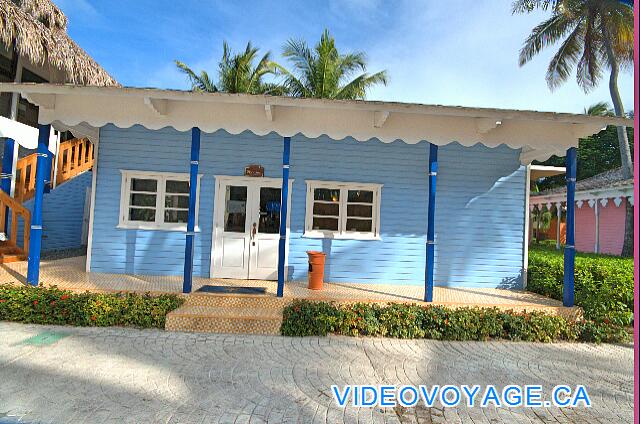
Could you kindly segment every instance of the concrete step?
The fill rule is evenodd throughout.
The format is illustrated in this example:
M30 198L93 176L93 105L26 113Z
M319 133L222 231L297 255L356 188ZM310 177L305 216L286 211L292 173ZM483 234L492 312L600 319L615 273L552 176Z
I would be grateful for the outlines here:
M26 261L27 260L27 256L23 254L0 254L0 264L16 262L22 261Z
M189 294L185 302L184 306L203 306L229 308L283 308L291 299L278 298L272 295L260 295L220 294L196 293Z
M22 249L15 246L7 245L0 245L0 255L12 254L21 253L23 252Z
M27 260L27 257L24 252L22 248L16 246L10 240L5 240L0 242L0 263L8 263Z
M282 308L258 307L233 307L192 305L186 304L168 314L164 329L170 331L199 332L241 334L261 334L274 335L279 334L282 320Z

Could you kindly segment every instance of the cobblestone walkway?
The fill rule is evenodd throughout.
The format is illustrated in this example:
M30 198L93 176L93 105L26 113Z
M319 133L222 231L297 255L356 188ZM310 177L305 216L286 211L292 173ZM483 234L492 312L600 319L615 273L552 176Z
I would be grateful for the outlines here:
M172 333L152 330L65 328L0 323L0 422L53 423L246 423L274 422L324 423L357 422L367 423L442 422L504 423L555 422L616 423L632 421L632 350L630 346L571 344L552 345L502 342L472 343L330 337L324 338L288 338L272 336L238 336ZM547 389L557 384L585 385L594 404L591 409L506 409L502 408L412 409L340 409L334 403L330 390L332 384L366 384L372 384L521 384L541 384Z

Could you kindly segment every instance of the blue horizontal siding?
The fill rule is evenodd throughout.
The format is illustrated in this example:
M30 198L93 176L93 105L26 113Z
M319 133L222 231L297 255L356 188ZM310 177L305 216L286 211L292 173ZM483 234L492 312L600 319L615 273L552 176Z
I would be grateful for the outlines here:
M92 179L92 172L86 172L57 187L44 195L43 200L43 227L42 250L72 249L82 247L82 231L86 190L91 187ZM22 246L23 234L22 219L20 221L18 236L18 245ZM33 212L33 198L23 204Z
M289 279L305 281L307 274L307 250L322 250L329 253L326 271L328 280L341 282L424 284L424 274L427 198L427 172L428 143L423 142L411 146L399 141L387 144L374 140L359 142L349 138L337 142L325 136L313 139L295 135L292 139L290 178L294 179L291 192L292 199L289 256ZM435 281L437 285L495 287L508 284L521 285L525 173L518 160L519 151L503 146L491 149L480 145L466 147L454 143L441 147L436 214L436 256ZM188 173L190 134L168 128L152 131L139 126L123 129L110 125L101 129L93 237L92 271L161 275L182 275L185 234L180 232L117 229L121 186L121 169ZM245 166L254 162L264 166L266 177L281 177L282 138L275 134L257 136L249 132L233 135L220 131L202 135L200 165L201 181L198 232L195 245L194 274L209 277L211 254L214 188L214 175L242 175ZM383 184L381 202L381 241L311 239L303 237L307 179L328 180Z
M480 145L467 149L458 144L452 144L440 149L437 189L436 226L436 259L435 263L436 283L451 286L472 286L521 287L522 283L523 238L525 193L525 168L519 165L518 152L503 146L493 149Z

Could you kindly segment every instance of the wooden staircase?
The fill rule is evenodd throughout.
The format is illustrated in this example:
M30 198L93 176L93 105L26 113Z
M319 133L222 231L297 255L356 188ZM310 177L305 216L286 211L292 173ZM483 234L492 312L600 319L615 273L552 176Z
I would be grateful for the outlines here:
M164 328L169 331L247 334L260 334L275 335L280 334L283 310L288 300L268 295L237 295L200 293L196 292L188 296L184 304L179 308L169 313Z
M0 190L0 236L2 236L0 243L0 264L26 260L28 253L28 249L30 237L31 214L30 210L4 192ZM23 230L23 244L21 247L17 245L18 226L22 220ZM10 235L7 239L7 233Z
M31 221L31 211L23 206L24 202L32 198L35 194L37 153L18 159L16 166L16 179L14 199L0 189L0 264L27 260L28 251ZM60 143L56 163L51 170L51 180L57 186L92 168L94 161L94 154L93 145L86 139L73 139ZM21 221L23 226L23 246L17 246L18 227Z
M56 157L56 166L52 166L50 181L55 182L54 187L58 186L84 172L89 170L93 167L94 159L94 151L93 146L89 140L84 139L73 139L60 143L58 153ZM35 153L18 160L16 166L16 183L14 195L17 200L22 203L32 198L35 192L37 155Z

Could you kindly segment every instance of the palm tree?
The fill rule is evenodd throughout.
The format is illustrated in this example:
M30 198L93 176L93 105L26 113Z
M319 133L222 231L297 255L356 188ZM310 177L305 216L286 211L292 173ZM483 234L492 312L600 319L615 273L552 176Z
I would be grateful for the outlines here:
M608 102L602 101L594 104L584 109L584 114L594 116L615 116L615 113Z
M378 84L387 84L387 71L381 71L371 75L366 72L366 55L362 52L340 54L336 47L334 38L330 35L329 31L325 29L318 44L311 50L305 41L290 39L283 48L283 56L289 60L293 67L293 72L286 72L285 85L290 95L298 97L338 99L364 99L368 89Z
M255 64L259 49L248 42L244 52L233 54L226 41L224 41L222 58L219 63L218 82L214 83L207 72L203 70L198 74L185 64L177 60L175 62L178 68L188 76L194 91L260 94L267 94L280 95L284 94L284 89L280 84L269 82L264 82L262 78L268 75L276 76L280 74L281 66L271 60L269 51Z
M520 51L519 64L523 66L544 49L560 42L560 47L550 62L547 72L546 79L551 90L566 82L576 66L576 78L580 87L586 92L598 85L605 69L609 71L609 89L616 116L624 117L625 113L618 87L618 76L621 68L629 67L633 64L634 36L633 10L618 0L516 0L513 4L513 13L528 13L536 9L551 10L552 15L533 29ZM633 178L633 167L626 128L619 125L617 132L620 149L623 178ZM628 204L623 254L628 255L632 254L633 244L633 210Z

